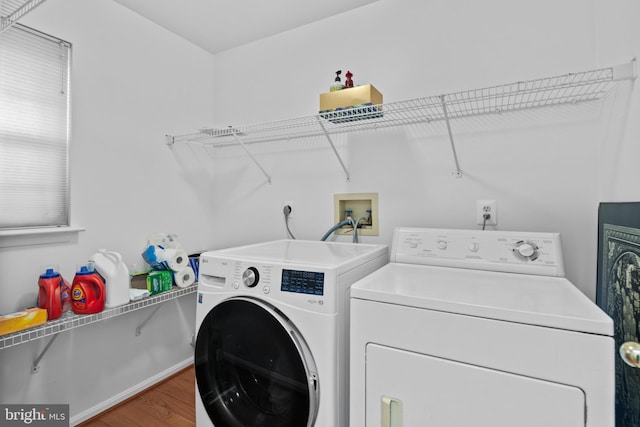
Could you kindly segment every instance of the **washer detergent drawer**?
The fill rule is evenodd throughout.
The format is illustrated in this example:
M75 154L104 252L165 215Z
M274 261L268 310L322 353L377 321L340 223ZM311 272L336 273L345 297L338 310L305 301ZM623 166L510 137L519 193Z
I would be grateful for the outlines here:
M585 427L585 395L579 388L430 356L369 343L366 348L366 426L413 427L457 427L464 426L487 427Z

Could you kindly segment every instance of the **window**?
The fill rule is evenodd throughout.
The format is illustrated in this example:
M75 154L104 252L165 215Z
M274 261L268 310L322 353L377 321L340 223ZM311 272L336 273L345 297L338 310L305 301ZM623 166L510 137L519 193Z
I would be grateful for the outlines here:
M71 44L16 23L0 34L0 229L58 226L69 226L69 191L68 156L69 134L69 77Z

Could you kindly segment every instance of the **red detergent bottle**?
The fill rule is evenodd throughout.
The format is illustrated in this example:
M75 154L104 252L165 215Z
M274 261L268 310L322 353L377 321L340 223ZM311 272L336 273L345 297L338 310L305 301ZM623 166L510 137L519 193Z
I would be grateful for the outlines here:
M38 282L39 289L38 296L38 307L47 310L47 320L53 320L59 318L65 310L65 304L68 300L69 285L54 268L46 268L45 272L40 275Z
M72 283L71 290L71 307L74 313L79 314L93 314L101 312L104 308L105 302L105 286L104 281L100 275L96 273L92 267L82 266L76 274Z

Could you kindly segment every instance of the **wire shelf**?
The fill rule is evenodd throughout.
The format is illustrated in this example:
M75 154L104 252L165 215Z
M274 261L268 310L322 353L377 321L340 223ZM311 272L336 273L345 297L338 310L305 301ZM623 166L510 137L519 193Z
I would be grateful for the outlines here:
M4 2L0 2L0 33L1 33L10 27L26 14L45 1L46 0L5 0Z
M247 148L250 144L293 140L301 138L324 136L328 141L349 182L350 174L332 139L333 135L387 128L445 121L456 170L451 173L460 178L462 173L458 160L450 121L470 117L567 104L583 103L602 99L614 89L618 81L635 79L637 75L635 58L629 63L618 66L533 80L521 81L509 84L385 104L365 106L321 113L316 115L243 126L233 126L223 129L203 129L196 133L175 136L166 135L167 145L172 146L178 142L195 143L218 148L239 145L262 172L270 185L272 178Z
M71 312L64 313L62 317L58 319L50 321L41 326L32 328L6 335L0 336L0 350L49 336L55 335L62 332L122 315L127 313L175 299L185 295L195 293L197 289L197 283L187 287L181 288L174 287L172 290L139 300L134 301L114 308L106 309L99 313L90 315L78 315Z
M355 108L308 116L264 123L229 127L224 129L204 129L196 133L166 137L168 143L195 142L215 147L223 147L237 144L236 137L241 139L244 144L249 145L253 143L283 141L309 137L331 135L446 120L458 119L475 116L564 104L572 104L598 100L608 94L619 80L635 78L633 62L622 66L606 68L490 87L378 105Z

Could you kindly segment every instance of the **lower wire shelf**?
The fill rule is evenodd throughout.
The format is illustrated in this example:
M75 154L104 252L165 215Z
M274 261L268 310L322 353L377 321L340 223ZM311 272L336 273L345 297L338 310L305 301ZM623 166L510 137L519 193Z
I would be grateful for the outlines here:
M66 312L58 319L49 321L44 325L1 336L0 337L0 350L22 344L49 336L54 336L62 332L122 315L127 313L163 303L180 297L189 294L195 293L197 289L197 282L189 287L181 288L175 287L169 291L139 300L133 301L123 305L103 310L102 312L90 315L78 315L71 312Z

